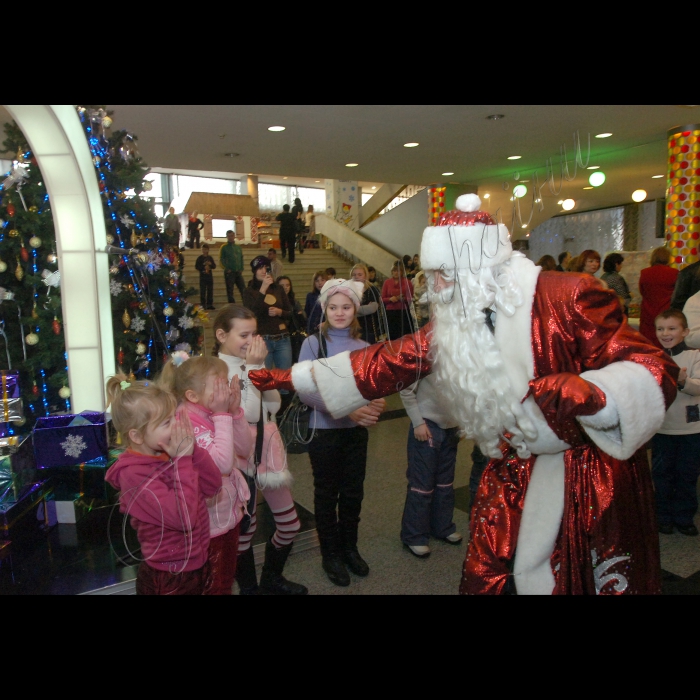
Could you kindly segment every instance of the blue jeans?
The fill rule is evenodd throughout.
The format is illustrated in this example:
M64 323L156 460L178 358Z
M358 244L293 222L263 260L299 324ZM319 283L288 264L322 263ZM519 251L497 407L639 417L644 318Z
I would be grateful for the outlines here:
M265 359L265 367L268 369L274 368L281 369L290 369L292 366L292 349L290 337L288 336L284 338L276 340L271 340L265 339L266 346L268 350L268 354ZM290 393L285 390L280 390L280 395Z
M652 437L652 475L655 491L656 509L658 522L662 525L675 525L685 526L693 524L693 519L698 510L697 481L700 474L700 433L685 435L667 435L658 433Z
M430 537L445 538L457 531L453 521L454 503L454 479L457 450L459 440L457 428L443 429L429 419L425 421L432 435L432 447L428 441L422 442L415 439L413 426L409 428L408 443L407 494L402 521L401 534L401 541L408 545L427 545Z

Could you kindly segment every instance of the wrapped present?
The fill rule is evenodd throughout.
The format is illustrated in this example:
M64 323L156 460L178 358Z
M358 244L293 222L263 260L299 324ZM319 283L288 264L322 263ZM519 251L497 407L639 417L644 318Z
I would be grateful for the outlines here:
M38 418L33 431L34 452L38 469L45 469L55 467L73 466L106 458L108 454L108 442L105 413L84 411L77 415L56 415Z
M2 386L2 404L0 407L0 423L7 423L24 419L24 415L22 401L20 397L19 380L19 371L0 370L0 379Z
M17 498L12 498L0 504L0 539L10 539L14 541L25 535L31 536L48 525L48 512L45 506L46 500L52 496L52 490L47 481L40 481L25 488L19 493ZM41 511L42 518L37 518L37 512Z
M105 481L105 475L107 470L116 460L123 450L119 449L111 449L106 457L93 460L87 462L69 466L47 468L41 473L50 477L57 501L73 501L79 498L106 500L111 499L115 493L114 489Z
M13 436L9 438L0 438L0 503L10 498L17 498L19 493L31 484L36 483L36 465L31 437L31 435L21 437ZM8 443L6 446L1 443Z

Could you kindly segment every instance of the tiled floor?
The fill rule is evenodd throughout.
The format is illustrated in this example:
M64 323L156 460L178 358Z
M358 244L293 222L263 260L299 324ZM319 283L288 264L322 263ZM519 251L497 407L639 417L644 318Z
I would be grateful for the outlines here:
M427 560L416 559L399 541L399 529L406 489L406 438L410 423L400 412L398 397L390 397L388 418L371 429L359 547L372 569L367 579L353 577L350 587L340 588L330 583L322 570L319 550L315 548L296 553L289 559L284 575L308 586L311 594L346 595L389 594L457 594L468 533L468 483L472 442L465 441L460 444L455 481L456 493L455 524L465 536L464 544L455 547L442 542L431 543L433 552ZM74 594L132 578L135 572L123 543L119 517L114 518L109 529L109 509L95 511L78 525L58 525L48 535L41 533L22 542L13 543L13 583L8 560L0 560L0 594ZM675 535L660 536L664 591L668 594L700 594L700 538ZM290 468L295 477L293 492L305 528L313 526L313 486L308 454L289 455ZM261 508L261 526L255 542L264 542L265 514ZM127 539L135 546L132 535L127 528Z

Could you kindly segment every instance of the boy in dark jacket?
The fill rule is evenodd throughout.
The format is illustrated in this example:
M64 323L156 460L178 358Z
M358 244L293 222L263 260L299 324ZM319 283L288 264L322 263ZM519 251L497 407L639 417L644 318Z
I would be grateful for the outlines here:
M200 300L203 308L213 310L213 277L212 270L216 268L216 264L213 258L209 254L209 247L205 243L202 247L202 254L196 259L195 268L200 272Z

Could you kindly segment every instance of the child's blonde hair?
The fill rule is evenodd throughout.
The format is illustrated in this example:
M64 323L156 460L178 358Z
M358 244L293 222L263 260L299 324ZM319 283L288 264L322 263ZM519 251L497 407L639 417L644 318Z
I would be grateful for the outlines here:
M150 424L159 424L175 413L177 403L173 395L152 381L129 381L125 374L117 374L108 379L106 389L108 402L106 406L111 406L111 415L114 427L128 441L129 431L134 430L142 434Z
M172 392L178 402L183 400L187 391L192 389L198 396L202 392L208 376L213 373L228 380L228 367L224 361L217 357L209 356L196 356L183 361L177 366L172 359L166 363L158 379L159 384L165 389Z

